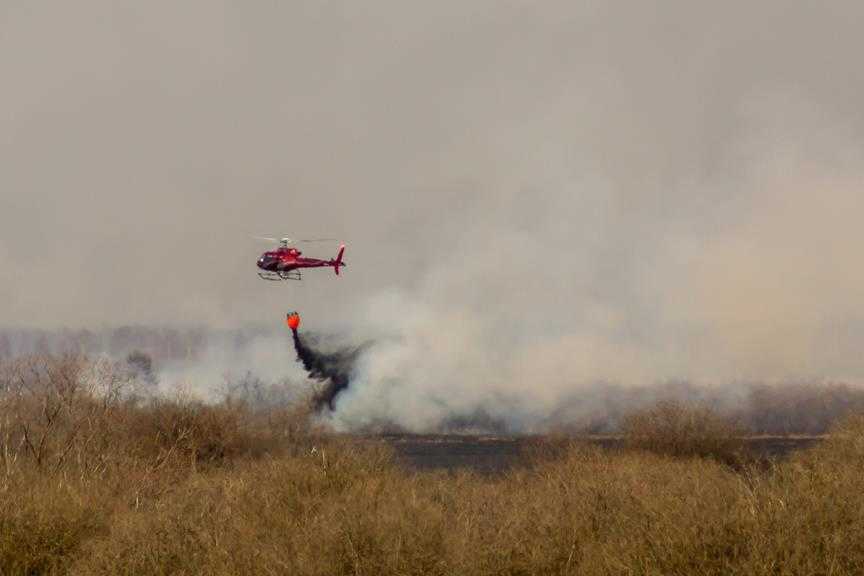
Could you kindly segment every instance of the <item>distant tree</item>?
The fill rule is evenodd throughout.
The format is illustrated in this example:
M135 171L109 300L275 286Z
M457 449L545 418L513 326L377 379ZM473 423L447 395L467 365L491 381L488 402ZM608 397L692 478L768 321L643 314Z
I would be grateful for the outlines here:
M6 359L12 357L12 349L11 340L8 334L4 333L0 333L0 359Z
M130 374L133 378L149 385L153 386L158 382L154 372L153 361L151 356L139 350L134 350L127 355L126 362Z
M35 338L34 347L34 353L41 355L49 355L51 352L51 348L49 338L47 333L40 331Z

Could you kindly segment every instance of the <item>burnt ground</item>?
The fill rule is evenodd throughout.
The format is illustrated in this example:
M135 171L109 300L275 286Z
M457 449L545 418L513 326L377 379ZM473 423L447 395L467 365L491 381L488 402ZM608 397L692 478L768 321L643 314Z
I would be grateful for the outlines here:
M395 451L397 460L406 467L417 470L442 470L455 471L463 469L489 474L500 473L525 461L527 449L538 440L532 437L464 435L424 435L393 434L366 438L370 441L382 441ZM820 441L820 437L755 437L746 439L747 444L754 455L763 460L783 458L794 451L804 449ZM614 437L586 437L585 441L609 449L622 448L622 439Z

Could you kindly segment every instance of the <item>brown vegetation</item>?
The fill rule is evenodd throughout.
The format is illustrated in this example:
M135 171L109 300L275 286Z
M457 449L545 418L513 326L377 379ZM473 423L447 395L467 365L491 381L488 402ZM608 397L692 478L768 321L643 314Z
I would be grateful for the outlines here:
M30 359L0 367L0 574L428 574L859 574L864 564L864 417L850 418L822 445L765 469L732 468L722 464L731 428L709 413L665 404L628 420L631 446L623 451L601 450L557 439L528 465L493 478L466 473L411 473L394 464L387 450L373 443L326 437L307 428L302 412L255 409L236 399L215 406L139 399L109 365L97 369L81 358Z
M745 431L731 421L718 415L706 407L689 406L673 401L661 401L651 408L634 413L624 418L622 425L622 429L627 447L674 457L710 457L726 463L740 462L744 454L743 438Z

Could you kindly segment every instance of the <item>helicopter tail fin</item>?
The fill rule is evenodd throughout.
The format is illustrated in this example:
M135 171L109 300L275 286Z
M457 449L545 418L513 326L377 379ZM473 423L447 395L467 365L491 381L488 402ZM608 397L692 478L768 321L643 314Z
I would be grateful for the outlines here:
M332 262L334 267L335 274L339 275L340 271L340 267L346 265L342 260L343 255L345 250L345 246L343 243L340 247L336 257Z

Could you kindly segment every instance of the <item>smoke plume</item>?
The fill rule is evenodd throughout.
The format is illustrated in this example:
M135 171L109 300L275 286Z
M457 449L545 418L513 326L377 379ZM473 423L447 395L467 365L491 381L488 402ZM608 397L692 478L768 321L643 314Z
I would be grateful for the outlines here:
M327 400L326 420L343 431L384 423L419 432L479 421L517 431L543 430L557 422L589 420L648 401L679 381L724 405L746 406L750 385L858 386L864 379L864 269L859 265L864 236L864 66L863 3L842 0L826 4L791 0L659 3L551 0L534 4L494 0L239 3L220 0L46 3L6 0L0 15L0 325L23 329L107 331L126 324L235 330L272 323L289 305L313 319L317 330L372 344L356 354L348 387ZM304 378L281 334L236 349L228 339L194 361L159 365L163 384L193 380L204 391L228 369ZM336 237L347 242L352 267L337 278L328 270L311 270L301 283L263 283L255 273L255 260L266 247L249 239L259 236ZM331 258L336 249L315 244L304 255Z

